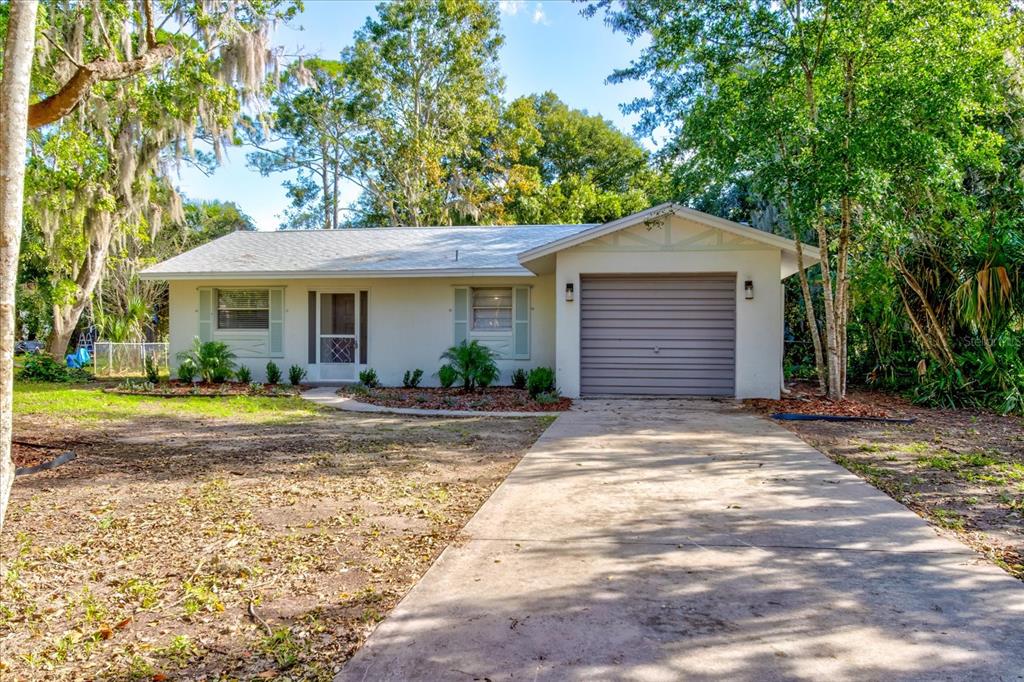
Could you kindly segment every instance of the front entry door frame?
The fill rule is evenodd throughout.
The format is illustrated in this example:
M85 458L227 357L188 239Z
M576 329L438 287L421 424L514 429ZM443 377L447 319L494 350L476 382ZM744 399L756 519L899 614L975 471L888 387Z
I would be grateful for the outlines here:
M316 294L316 322L315 326L318 376L320 381L355 382L361 367L359 361L361 354L359 335L361 326L361 318L364 312L361 308L360 293L358 289L317 289ZM354 311L353 330L352 334L322 334L322 314L325 296L336 294L352 295ZM331 338L346 339L352 339L353 345L353 363L330 362L330 357L325 357L323 340Z

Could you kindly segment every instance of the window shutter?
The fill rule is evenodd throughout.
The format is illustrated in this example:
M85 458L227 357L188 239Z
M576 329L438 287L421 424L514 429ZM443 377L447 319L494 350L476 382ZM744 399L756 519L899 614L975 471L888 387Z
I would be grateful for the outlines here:
M199 304L198 335L201 342L210 342L213 338L213 320L214 300L215 290L207 287L198 288Z
M283 324L284 320L283 289L271 289L269 297L269 353L272 355L279 355L283 353Z
M453 341L456 346L468 340L469 316L469 289L466 287L455 287L454 292L453 321Z
M528 359L530 354L530 287L521 286L514 289L513 331L513 355L518 359Z
M313 291L308 291L308 325L307 334L308 364L316 364L317 360L317 346L318 342L317 325L317 292Z

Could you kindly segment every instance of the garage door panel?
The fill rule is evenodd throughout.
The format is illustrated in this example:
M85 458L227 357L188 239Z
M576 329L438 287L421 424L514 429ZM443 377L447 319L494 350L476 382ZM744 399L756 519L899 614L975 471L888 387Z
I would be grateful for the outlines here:
M677 340L684 334L687 340L718 340L724 342L731 342L731 331L713 328L651 327L641 330L634 327L611 328L605 327L592 328L584 327L582 332L592 339L604 339L609 340L620 339L628 341L643 341L660 346L662 342Z
M735 391L735 274L651 276L583 276L581 286L581 386L583 394L721 395L733 395Z
M680 382L705 380L709 383L715 383L725 386L732 386L732 379L723 379L722 368L710 366L700 368L692 367L669 368L663 367L646 367L637 366L633 367L601 368L589 368L588 376L595 381L603 381L609 379L645 379L653 381L672 381L679 380Z

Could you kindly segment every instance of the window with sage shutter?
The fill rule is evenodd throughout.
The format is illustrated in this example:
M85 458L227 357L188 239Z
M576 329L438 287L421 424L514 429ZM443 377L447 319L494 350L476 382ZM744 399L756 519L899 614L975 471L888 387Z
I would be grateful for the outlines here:
M270 293L268 289L217 289L217 330L268 330L270 325Z

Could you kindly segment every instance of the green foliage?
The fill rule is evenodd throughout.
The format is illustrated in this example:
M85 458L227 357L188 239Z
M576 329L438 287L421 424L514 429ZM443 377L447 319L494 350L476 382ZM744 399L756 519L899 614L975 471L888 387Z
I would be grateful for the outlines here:
M361 384L368 388L375 388L380 386L379 378L376 372L373 368L368 368L360 371L358 377Z
M148 382L155 385L159 383L160 365L157 360L157 357L155 353L148 353L144 359L144 367L146 378Z
M553 392L544 392L546 393L541 393L534 396L534 400L541 405L548 405L557 403L560 399L557 393Z
M307 373L303 367L294 364L290 366L288 371L289 381L292 386L299 386Z
M487 387L499 377L499 371L496 361L497 355L493 350L474 339L468 342L464 341L459 345L451 347L441 355L441 360L447 360L449 365L456 374L458 380L462 382L463 389L469 391L478 387Z
M514 388L522 390L526 388L528 374L523 368L516 368L511 375L511 384Z
M403 386L407 388L414 388L420 385L423 375L423 370L418 368L410 372L408 370L404 373L403 380Z
M198 371L191 359L187 358L180 361L177 368L176 373L178 380L185 383L192 383L198 373Z
M443 388L451 388L459 378L459 374L451 364L444 364L438 370L437 375L440 383Z
M274 361L270 361L266 364L265 371L268 385L275 385L281 382L282 376L282 372L278 365Z
M70 368L44 353L37 353L27 357L17 376L20 381L61 383L89 381L92 377L86 370Z
M231 378L235 370L235 355L226 343L215 341L203 342L196 336L191 350L179 353L177 357L180 364L191 363L197 373L203 381L213 383L221 383ZM179 379L182 373L179 364Z
M555 375L553 369L546 367L538 367L530 370L526 382L526 387L530 396L535 399L542 394L555 392Z
M235 377L238 382L247 385L252 383L252 374L250 369L244 365L240 365L235 372Z

